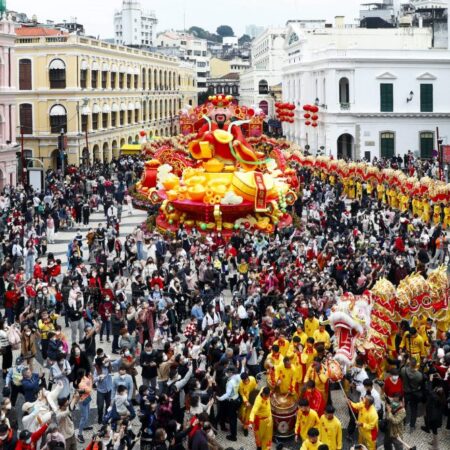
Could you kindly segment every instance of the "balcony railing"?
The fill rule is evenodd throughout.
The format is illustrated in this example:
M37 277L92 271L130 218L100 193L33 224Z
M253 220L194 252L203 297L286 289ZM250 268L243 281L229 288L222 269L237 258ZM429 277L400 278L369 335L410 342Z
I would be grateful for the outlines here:
M346 102L341 102L340 104L340 108L343 112L344 111L350 110L350 103Z

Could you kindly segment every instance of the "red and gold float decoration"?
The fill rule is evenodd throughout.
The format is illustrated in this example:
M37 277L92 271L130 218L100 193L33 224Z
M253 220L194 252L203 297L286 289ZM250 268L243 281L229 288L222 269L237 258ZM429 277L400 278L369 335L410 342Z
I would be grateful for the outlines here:
M176 231L182 223L185 228L195 227L203 231L221 231L225 236L240 227L271 233L276 228L290 225L293 219L285 210L296 201L299 183L294 170L290 168L283 153L289 144L270 139L258 132L262 127L264 114L244 106L236 105L231 96L218 95L209 97L208 103L180 113L180 129L196 132L185 136L179 136L145 144L142 151L152 159L146 162L143 178L136 185L137 192L147 195L151 203L161 205L156 224L162 230Z

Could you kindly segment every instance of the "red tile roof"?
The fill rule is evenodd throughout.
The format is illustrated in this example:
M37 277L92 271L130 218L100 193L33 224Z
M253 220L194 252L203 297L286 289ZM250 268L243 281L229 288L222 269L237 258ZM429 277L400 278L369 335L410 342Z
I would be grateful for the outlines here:
M67 33L57 29L52 28L36 27L19 27L16 31L17 36L24 37L50 36L67 35Z

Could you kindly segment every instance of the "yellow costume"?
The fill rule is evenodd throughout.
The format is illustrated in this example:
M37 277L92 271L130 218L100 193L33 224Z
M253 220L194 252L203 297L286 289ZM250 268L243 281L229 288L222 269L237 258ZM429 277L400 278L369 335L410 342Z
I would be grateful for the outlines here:
M281 337L274 341L275 342L271 345L278 345L279 349L279 351L283 357L286 356L287 353L289 348L289 341L282 337Z
M398 198L397 193L394 188L393 190L392 188L391 195L391 207L394 208L398 208Z
M331 186L334 186L335 184L335 176L333 175L332 174L329 178L329 182Z
M444 209L444 219L443 226L444 230L448 228L450 224L450 208L449 206L445 206Z
M331 345L331 341L329 333L325 330L323 332L319 329L314 332L313 336L315 343L315 344L322 343L324 344L325 348L325 349L329 349Z
M314 366L310 366L307 371L304 380L305 384L310 380L314 380L316 388L320 391L324 400L325 404L327 403L328 395L328 376L325 368L321 365L320 371L318 373L315 369Z
M423 210L422 211L422 221L427 224L429 223L430 219L430 215L431 207L429 203L425 200L423 200L422 205Z
M361 200L362 196L362 185L360 181L357 181L356 186L356 198L360 200Z
M357 403L351 402L352 408L358 411L358 423L362 424L359 428L358 442L366 446L370 450L376 450L376 440L378 433L378 415L373 404L367 409L363 402L359 402Z
M441 219L441 209L440 205L436 204L433 208L433 221L434 225L438 225L440 223Z
M353 180L354 179L349 179L348 182L348 195L349 199L354 199L355 197L355 184Z
M378 201L385 203L385 189L383 184L378 184L377 187L377 197Z
M419 200L417 198L413 198L412 203L412 210L413 218L416 214L417 215L419 216L418 211L418 207L417 207Z
M279 352L275 354L272 352L270 352L266 359L266 360L264 364L265 368L268 369L272 367L274 367L281 363L282 363L283 356Z
M298 332L300 331L295 331L295 332L292 337L292 339L297 336L300 338L300 342L303 347L305 347L308 336L304 331ZM293 341L291 339L291 346L293 345Z
M405 349L408 354L413 357L419 362L422 357L427 357L427 351L425 347L423 338L418 333L415 337L410 337L409 331L404 333L400 346L401 349Z
M257 384L256 379L252 376L248 376L248 382L246 383L241 379L238 390L240 395L242 399L242 404L239 413L239 417L243 425L244 429L247 429L249 421L250 414L252 409L252 405L248 405L251 392L257 388Z
M328 445L329 450L342 450L342 426L340 420L334 416L330 421L325 414L320 418L319 431L320 435L320 439L322 443Z
M303 442L301 447L300 450L316 450L320 447L319 446L323 444L323 442L319 440L316 441L316 443L313 443L308 439Z
M292 393L295 387L294 382L295 375L293 367L285 367L284 362L275 367L275 379L278 386L281 394L285 394Z
M305 414L299 409L297 413L296 423L295 428L295 434L301 437L302 441L305 441L307 438L307 434L310 428L318 428L319 424L319 418L317 412L311 408L307 414Z
M401 212L407 212L409 208L409 197L405 194L401 194L400 196L399 194L399 199L400 205L399 205Z
M271 448L273 431L273 425L271 409L270 398L265 399L262 397L260 392L257 396L249 417L249 423L253 424L256 446L261 448L263 450L270 450Z
M304 326L305 332L308 337L312 337L314 336L314 332L319 329L319 321L316 317L310 318L308 316L304 322Z
M310 347L307 345L303 351L301 357L301 362L305 367L306 365L306 370L308 369L314 360L314 359L317 355L317 352L314 347Z
M367 195L370 197L372 195L373 189L373 184L372 186L371 182L368 182L366 186L367 191Z

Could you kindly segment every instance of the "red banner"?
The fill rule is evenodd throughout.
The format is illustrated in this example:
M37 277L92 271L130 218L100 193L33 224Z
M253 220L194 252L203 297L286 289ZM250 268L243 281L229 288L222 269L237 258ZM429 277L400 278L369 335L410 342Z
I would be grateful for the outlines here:
M264 181L263 174L260 172L254 172L254 177L256 190L255 201L255 212L264 212L267 210L266 199L267 190Z
M450 164L450 145L442 145L442 148L443 162L447 164Z

